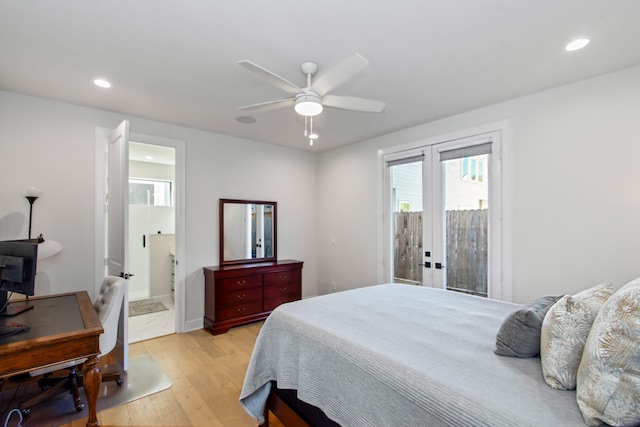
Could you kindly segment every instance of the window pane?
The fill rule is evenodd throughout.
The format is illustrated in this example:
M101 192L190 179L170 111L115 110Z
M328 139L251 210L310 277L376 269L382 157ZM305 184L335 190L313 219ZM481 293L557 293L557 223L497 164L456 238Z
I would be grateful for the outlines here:
M484 166L488 161L488 155L484 155L443 161L444 177L444 186L446 257L446 285L447 289L483 296L487 296L488 258L488 208L489 204L488 181L484 175ZM470 165L469 174L465 174L465 165Z
M162 181L138 179L129 179L129 204L138 205L165 206L172 206L172 181Z
M469 178L469 163L468 158L463 158L461 161L462 164L461 169L461 175L462 179L466 179L467 181Z
M393 282L400 283L422 284L423 278L422 254L423 250L423 219L422 186L422 162L415 162L402 164L390 167L393 226L394 239Z

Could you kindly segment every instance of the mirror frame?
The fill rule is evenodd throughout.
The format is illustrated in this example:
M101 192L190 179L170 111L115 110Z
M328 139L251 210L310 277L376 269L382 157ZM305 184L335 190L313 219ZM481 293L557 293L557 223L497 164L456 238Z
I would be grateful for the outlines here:
M229 265L233 265L254 263L273 262L277 261L277 202L267 201L248 200L236 199L221 199L219 201L219 252L220 266ZM224 260L224 208L225 204L242 204L271 205L273 206L273 256L269 257L244 259Z

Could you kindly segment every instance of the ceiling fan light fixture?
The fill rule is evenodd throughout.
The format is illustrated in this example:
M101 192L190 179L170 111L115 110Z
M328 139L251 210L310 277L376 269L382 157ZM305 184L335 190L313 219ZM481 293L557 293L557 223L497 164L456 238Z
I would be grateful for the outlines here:
M299 114L303 116L315 116L319 114L323 111L323 107L321 103L321 98L315 95L311 94L304 94L297 97L295 103L295 111Z

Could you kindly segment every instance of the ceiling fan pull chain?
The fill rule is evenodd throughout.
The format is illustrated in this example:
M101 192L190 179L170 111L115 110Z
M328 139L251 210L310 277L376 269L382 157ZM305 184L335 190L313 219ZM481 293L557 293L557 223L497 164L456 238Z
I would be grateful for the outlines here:
M308 136L309 132L308 131L308 122L309 116L304 116L305 118L305 124L304 135L305 137Z

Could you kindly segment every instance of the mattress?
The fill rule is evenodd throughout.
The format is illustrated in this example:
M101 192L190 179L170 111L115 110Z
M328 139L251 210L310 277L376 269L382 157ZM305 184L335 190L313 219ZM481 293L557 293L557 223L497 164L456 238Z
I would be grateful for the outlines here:
M267 319L258 337L246 374L240 401L249 414L262 423L265 403L273 380L282 389L295 389L299 399L321 409L331 419L344 426L533 426L584 426L576 401L575 391L554 390L544 382L539 358L524 359L498 356L493 353L496 334L503 319L519 305L436 289L396 284L384 284L312 298L279 306Z

